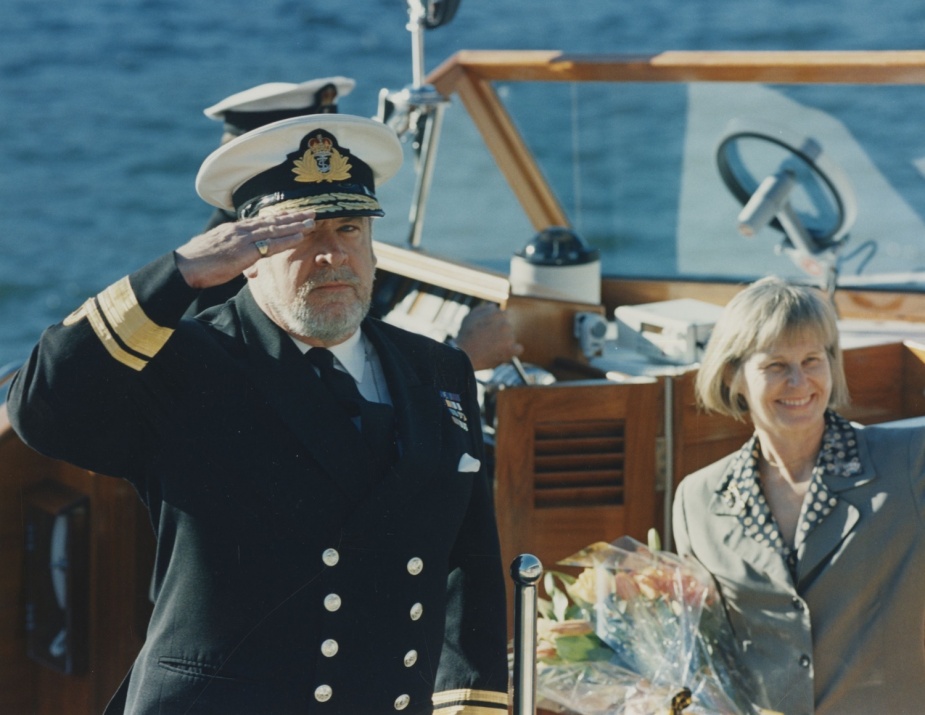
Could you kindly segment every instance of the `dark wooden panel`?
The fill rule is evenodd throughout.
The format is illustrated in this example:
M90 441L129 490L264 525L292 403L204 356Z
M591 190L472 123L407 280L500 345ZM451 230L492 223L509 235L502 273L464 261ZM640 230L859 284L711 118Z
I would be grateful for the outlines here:
M903 416L908 417L921 415L925 414L925 344L913 343L904 344L902 380L901 384L903 399Z
M0 699L0 713L15 715L95 715L101 712L131 664L144 639L144 628L151 611L146 595L153 561L153 537L146 513L131 486L120 480L97 475L37 454L23 444L10 428L4 405L0 406L0 523ZM26 655L22 573L23 536L22 521L22 491L48 477L90 496L90 525L89 568L90 595L88 632L89 646L89 665L86 675L64 675L31 661Z

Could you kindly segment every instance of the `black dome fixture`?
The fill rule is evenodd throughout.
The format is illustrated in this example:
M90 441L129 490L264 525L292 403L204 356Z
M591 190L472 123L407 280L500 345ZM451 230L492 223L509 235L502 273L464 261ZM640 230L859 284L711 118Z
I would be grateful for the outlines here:
M576 233L567 227L551 226L540 231L516 254L532 264L537 265L579 265L599 260L599 251L591 247Z

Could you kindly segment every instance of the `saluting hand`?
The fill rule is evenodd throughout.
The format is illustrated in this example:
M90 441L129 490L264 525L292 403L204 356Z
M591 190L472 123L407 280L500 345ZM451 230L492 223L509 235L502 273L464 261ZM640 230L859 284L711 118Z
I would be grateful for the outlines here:
M260 259L296 246L314 226L315 212L311 210L300 210L250 218L223 224L195 237L176 250L178 268L190 287L202 289L224 284L242 273Z

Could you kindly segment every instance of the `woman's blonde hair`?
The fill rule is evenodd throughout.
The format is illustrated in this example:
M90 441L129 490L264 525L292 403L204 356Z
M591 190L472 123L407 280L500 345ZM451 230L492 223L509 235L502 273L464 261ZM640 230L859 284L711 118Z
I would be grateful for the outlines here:
M848 403L849 397L838 336L837 317L832 304L818 289L792 284L773 276L756 281L735 296L728 304L713 330L696 378L695 389L700 407L743 421L749 409L743 393L741 369L749 356L770 346L780 340L807 334L818 338L824 346L832 375L832 390L828 406L839 407Z

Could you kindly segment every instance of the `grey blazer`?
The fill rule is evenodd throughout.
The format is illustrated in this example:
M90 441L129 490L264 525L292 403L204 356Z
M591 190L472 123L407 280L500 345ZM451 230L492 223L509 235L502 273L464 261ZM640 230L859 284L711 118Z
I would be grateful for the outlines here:
M800 550L795 583L781 554L745 535L736 515L740 506L720 492L732 460L731 455L683 479L674 504L674 527L678 554L692 554L715 576L733 628L744 651L744 665L761 677L768 701L764 705L787 715L925 714L925 427L863 427L856 425L861 469L849 475L827 475L825 484L838 500L834 510L813 530Z

